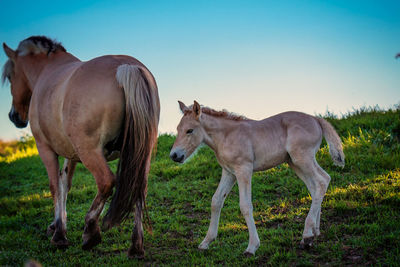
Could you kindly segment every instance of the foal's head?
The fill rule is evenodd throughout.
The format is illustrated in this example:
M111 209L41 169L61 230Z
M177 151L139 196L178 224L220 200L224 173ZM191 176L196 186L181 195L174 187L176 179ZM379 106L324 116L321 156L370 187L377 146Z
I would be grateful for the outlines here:
M8 58L8 60L3 67L2 82L9 81L11 85L11 93L13 98L12 105L9 115L9 119L19 128L27 127L28 119L29 106L32 93L32 85L29 84L29 80L26 74L28 69L35 69L34 62L36 61L48 57L50 53L58 51L66 51L62 45L54 41L42 36L33 36L20 42L17 49L13 50L4 43L3 46L4 51Z
M178 101L181 110L184 114L177 128L178 134L175 142L171 150L170 155L171 159L177 162L183 163L196 149L204 140L205 132L203 128L200 123L201 108L199 104L195 101L191 107L187 107L183 102Z

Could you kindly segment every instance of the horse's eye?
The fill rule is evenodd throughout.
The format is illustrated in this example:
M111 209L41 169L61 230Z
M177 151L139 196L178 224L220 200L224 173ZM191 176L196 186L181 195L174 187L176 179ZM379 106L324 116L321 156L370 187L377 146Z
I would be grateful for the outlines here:
M193 132L193 129L188 129L190 130L186 130L188 131L185 133L190 134Z

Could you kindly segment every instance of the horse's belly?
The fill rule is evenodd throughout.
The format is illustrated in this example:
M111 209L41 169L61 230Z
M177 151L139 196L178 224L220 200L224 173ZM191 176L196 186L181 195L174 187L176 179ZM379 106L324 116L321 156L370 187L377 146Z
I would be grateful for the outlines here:
M74 148L66 135L61 131L62 127L57 125L57 123L46 123L42 121L41 123L35 123L35 121L31 121L31 127L32 133L36 140L39 146L43 144L49 147L58 155L66 158L75 160L79 160Z

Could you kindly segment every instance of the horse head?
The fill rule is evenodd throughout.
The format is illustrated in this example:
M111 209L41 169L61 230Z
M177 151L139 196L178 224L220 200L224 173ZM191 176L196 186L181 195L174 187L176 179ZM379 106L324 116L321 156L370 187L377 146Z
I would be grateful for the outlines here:
M188 107L183 103L178 100L180 108L184 115L181 120L177 128L178 134L175 142L171 150L170 155L171 159L177 162L183 163L203 142L206 134L200 122L201 108L199 104L195 101L191 107Z
M32 92L27 83L27 79L21 65L21 58L18 54L18 51L15 51L10 48L3 42L3 47L8 59L3 68L2 80L3 84L7 79L10 83L11 87L11 93L13 98L12 102L12 106L9 115L9 119L14 123L17 128L23 128L27 126L28 122L28 114L30 101Z
M3 44L4 51L8 58L8 59L3 68L2 79L3 83L8 80L11 85L11 93L13 98L12 105L9 115L10 120L19 128L23 128L27 126L28 120L29 107L32 94L33 86L40 73L41 67L40 62L44 62L48 58L50 54L59 51L66 52L65 48L60 43L43 36L32 36L20 42L17 49L13 50L4 43Z

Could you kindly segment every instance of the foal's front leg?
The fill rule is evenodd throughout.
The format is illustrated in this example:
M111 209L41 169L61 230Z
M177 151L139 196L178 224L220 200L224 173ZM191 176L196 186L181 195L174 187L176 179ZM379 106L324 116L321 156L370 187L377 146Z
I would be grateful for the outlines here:
M242 167L240 170L236 171L236 175L238 183L239 188L240 204L240 209L245 219L249 232L249 243L247 248L244 253L246 256L250 256L254 255L260 244L260 241L257 232L253 216L253 209L251 197L251 184L252 172L253 172L251 167Z
M235 177L230 173L223 168L221 179L218 187L212 199L211 210L211 218L209 228L206 236L199 246L199 249L208 249L209 245L217 236L219 220L222 207L225 199L231 190L235 182Z

